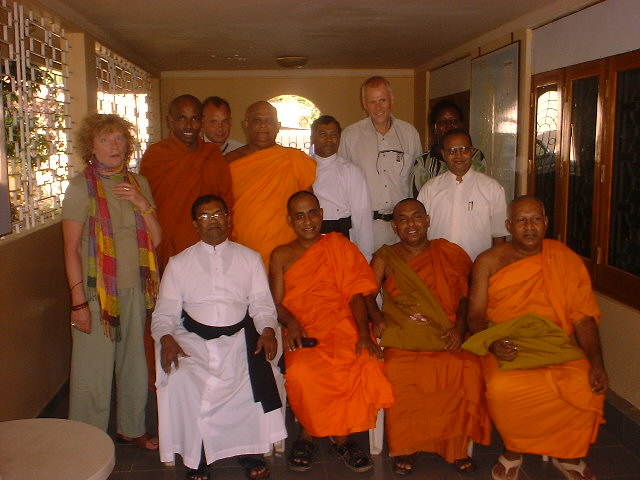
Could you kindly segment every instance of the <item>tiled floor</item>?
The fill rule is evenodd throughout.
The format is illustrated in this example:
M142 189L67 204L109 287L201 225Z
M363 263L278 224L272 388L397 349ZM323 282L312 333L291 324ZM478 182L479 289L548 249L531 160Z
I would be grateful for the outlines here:
M271 472L271 480L335 480L339 479L378 480L398 479L403 477L392 473L390 460L386 449L378 456L374 457L375 466L372 472L358 474L350 472L341 462L328 453L329 440L320 438L316 443L317 447L312 470L304 473L291 472L286 468L285 456L276 454L267 459ZM591 449L587 461L600 480L640 480L640 459L624 447L607 429L606 424L601 430L597 443ZM142 450L132 445L116 443L116 464L110 480L156 480L183 479L186 472L177 457L175 467L165 467L159 460L158 453ZM458 479L479 480L491 480L491 467L502 449L499 437L494 434L492 445L488 446L475 445L474 458L479 468L474 474L459 474L439 457L432 454L418 454L415 472L409 478L417 480L454 480ZM526 455L519 480L563 480L562 476L550 462L543 462L540 456ZM233 458L215 462L210 469L211 480L241 480L246 478L243 470ZM151 398L148 415L151 428L156 423ZM49 415L65 417L66 403ZM368 434L357 435L358 442L366 448L368 444ZM289 411L288 426L290 432L297 432ZM109 433L115 437L115 430L111 425ZM287 452L292 440L287 439Z

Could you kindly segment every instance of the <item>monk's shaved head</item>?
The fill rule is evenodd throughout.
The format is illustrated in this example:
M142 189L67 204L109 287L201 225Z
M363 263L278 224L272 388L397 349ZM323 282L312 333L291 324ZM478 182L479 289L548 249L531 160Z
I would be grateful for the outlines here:
M290 196L287 202L287 211L291 214L292 205L299 199L304 198L311 198L314 202L318 208L320 208L319 199L312 192L305 190L299 191Z
M410 205L414 204L419 207L419 208L422 212L426 214L426 209L423 203L413 198L407 198L402 200L396 204L393 210L393 214L395 218L398 209L399 210L406 205Z
M260 150L272 147L276 145L276 140L280 126L277 115L277 109L268 102L264 101L258 101L249 106L246 111L246 116L243 125L247 134L248 146L253 149Z
M267 101L257 101L250 105L246 110L245 119L249 120L252 115L256 112L260 110L265 109L270 110L274 114L277 120L277 109Z
M530 195L522 195L517 197L509 204L508 211L508 218L512 221L512 214L516 207L522 203L532 201L538 204L541 210L543 216L546 216L545 207L543 202L538 198L534 196Z
M172 100L169 106L169 115L174 118L178 115L179 106L185 104L191 104L197 107L198 110L202 111L202 105L199 99L192 95L188 94L184 94L177 97Z

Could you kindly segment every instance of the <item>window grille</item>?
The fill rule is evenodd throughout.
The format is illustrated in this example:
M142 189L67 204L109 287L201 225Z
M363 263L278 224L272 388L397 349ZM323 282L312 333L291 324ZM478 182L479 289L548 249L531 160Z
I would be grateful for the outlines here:
M117 114L126 119L134 125L134 135L137 140L129 166L132 169L137 171L141 157L148 145L151 131L149 120L149 111L151 88L151 75L119 56L100 44L96 43L96 69L98 85L97 100L97 108L99 113L110 114Z
M68 46L63 29L51 19L41 16L15 0L0 0L0 72L8 177L8 184L13 232L31 228L55 216L61 206L61 199L71 174L68 156L70 146L67 135L70 124L66 86L68 71L66 60Z

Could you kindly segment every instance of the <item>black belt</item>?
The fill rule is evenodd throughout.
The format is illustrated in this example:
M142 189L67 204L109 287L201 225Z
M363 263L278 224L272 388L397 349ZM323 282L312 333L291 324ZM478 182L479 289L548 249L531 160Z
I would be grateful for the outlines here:
M351 215L350 217L341 218L336 220L323 220L321 228L321 233L326 234L324 233L337 232L342 234L348 239L350 239L349 231L352 227Z
M196 321L183 310L182 315L184 328L206 340L210 340L224 336L231 336L244 328L246 345L249 376L255 402L261 402L264 412L267 413L283 406L278 391L271 364L264 359L264 351L254 354L259 336L252 319L247 313L242 321L231 326L221 327L207 326Z
M389 222L394 219L393 218L393 214L392 213L382 214L377 211L373 211L373 217L374 221L379 219L384 221Z

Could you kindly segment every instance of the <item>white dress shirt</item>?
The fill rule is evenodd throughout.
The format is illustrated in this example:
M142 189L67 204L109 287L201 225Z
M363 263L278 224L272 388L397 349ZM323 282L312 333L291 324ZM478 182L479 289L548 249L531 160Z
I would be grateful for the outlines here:
M313 191L320 201L320 205L323 210L325 220L336 220L351 216L352 227L349 232L351 241L355 243L369 262L373 253L372 211L370 205L366 181L361 169L353 163L335 154L326 158L314 154L313 158L317 161L316 179L313 185Z
M430 225L428 232L428 239L444 238L461 246L473 260L482 252L492 246L492 238L507 236L508 234L504 223L507 217L507 208L504 189L499 182L489 176L470 169L462 178L461 182L456 181L456 175L448 171L429 180L419 192L417 199L423 203L430 217Z
M215 247L201 241L170 259L162 278L158 300L153 314L152 331L153 337L157 342L166 334L171 334L181 323L181 313L183 309L195 320L204 325L220 327L233 325L243 320L248 308L259 334L265 327L277 328L277 317L265 270L259 254L239 244L226 240Z

